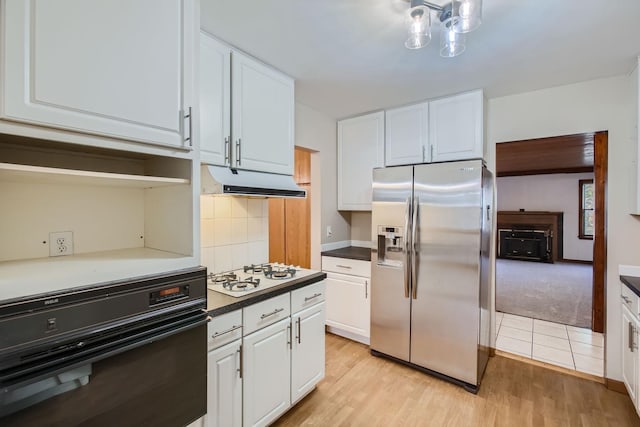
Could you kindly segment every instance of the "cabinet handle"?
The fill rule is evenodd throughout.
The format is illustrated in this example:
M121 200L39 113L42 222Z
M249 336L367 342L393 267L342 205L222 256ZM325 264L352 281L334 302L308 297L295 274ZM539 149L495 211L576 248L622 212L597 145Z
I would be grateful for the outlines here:
M299 316L296 321L297 325L297 338L298 344L301 344L301 319Z
M284 308L278 308L280 309L276 309L272 312L266 314L262 314L261 316L261 320L265 319L266 318L274 315L283 311L284 311Z
M634 347L633 340L634 342L633 335L633 326L631 322L628 322L628 346L630 351L632 352L634 351Z
M336 267L348 269L352 269L352 267L351 266L341 265L336 265Z
M236 142L236 165L239 166L241 165L241 138L239 138Z
M368 299L368 280L365 280L365 299Z
M625 295L621 295L622 300L623 299L625 303L630 304L631 302L631 300L627 297Z
M224 152L224 164L227 165L227 164L230 165L230 136L226 137L225 137L224 141L225 145Z
M193 146L192 135L192 107L188 107L187 113L184 115L184 119L188 119L188 137L185 138L185 142L189 141L189 146L191 147Z
M322 293L317 293L309 297L305 297L304 299L305 303L322 295Z
M288 338L287 345L291 350L292 348L292 330L291 323L289 323L289 324L287 327L287 334Z
M426 162L426 148L423 144L422 149L422 161L423 163Z
M433 144L431 144L430 147L430 157L429 161L432 162L434 161L433 156Z
M234 325L229 329L225 331L221 332L215 332L212 336L212 338L216 338L220 336L234 331L238 329L242 328L242 325L236 326Z
M243 374L243 346L241 345L237 351L237 352L239 355L239 362L237 371L239 375L239 378L242 378Z

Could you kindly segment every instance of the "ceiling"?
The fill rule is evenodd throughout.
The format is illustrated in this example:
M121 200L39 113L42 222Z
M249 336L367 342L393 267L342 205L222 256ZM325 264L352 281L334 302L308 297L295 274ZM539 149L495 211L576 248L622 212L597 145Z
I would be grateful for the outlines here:
M611 2L596 0L483 0L483 25L468 35L466 52L456 58L441 58L438 53L439 34L435 23L431 45L419 50L408 50L403 46L406 38L405 17L408 4L405 0L246 0L201 0L202 29L296 78L296 100L335 118L339 118L482 87L489 98L627 73L633 70L635 58L640 52L640 0L618 0ZM434 4L445 4L445 0L433 0Z

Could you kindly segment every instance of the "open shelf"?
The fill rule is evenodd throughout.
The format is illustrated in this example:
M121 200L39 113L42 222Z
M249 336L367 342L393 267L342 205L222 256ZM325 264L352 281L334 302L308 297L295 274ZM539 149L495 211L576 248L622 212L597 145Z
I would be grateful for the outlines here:
M165 186L187 185L191 182L187 179L138 175L89 171L26 165L6 163L0 163L0 180L5 180L10 182L60 184L89 185L141 188L153 188Z
M0 301L55 292L81 287L162 273L198 266L197 260L190 256L147 248L132 248L126 249L80 254L67 256L0 262Z

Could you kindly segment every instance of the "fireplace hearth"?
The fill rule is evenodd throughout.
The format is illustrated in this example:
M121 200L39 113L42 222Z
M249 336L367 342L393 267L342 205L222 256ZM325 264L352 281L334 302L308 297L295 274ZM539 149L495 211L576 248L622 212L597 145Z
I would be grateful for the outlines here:
M498 257L503 258L526 260L546 262L553 262L551 254L551 242L552 236L550 231L546 230L518 230L510 229L506 230L502 229L499 232L499 240Z
M563 259L563 212L537 211L521 211L499 211L497 217L497 257L506 258L552 263Z

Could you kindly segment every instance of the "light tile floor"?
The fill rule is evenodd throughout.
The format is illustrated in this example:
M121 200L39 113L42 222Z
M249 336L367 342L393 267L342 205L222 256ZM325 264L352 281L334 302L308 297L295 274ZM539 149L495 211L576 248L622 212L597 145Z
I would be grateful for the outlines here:
M603 334L593 332L589 329L581 328L509 314L496 312L496 326L497 334L496 349L555 365L601 377L604 376L604 339Z

